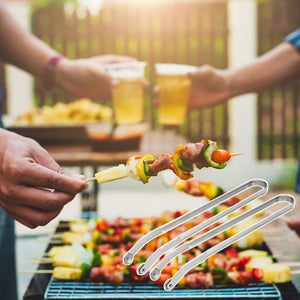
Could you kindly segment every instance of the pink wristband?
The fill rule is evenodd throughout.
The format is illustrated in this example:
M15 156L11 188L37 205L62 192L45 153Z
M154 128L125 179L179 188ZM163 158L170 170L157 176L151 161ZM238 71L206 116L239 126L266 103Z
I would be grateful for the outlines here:
M62 55L56 55L52 57L48 60L48 61L44 68L43 75L43 83L45 90L51 90L54 84L54 71L57 65L62 58L64 58L64 56Z

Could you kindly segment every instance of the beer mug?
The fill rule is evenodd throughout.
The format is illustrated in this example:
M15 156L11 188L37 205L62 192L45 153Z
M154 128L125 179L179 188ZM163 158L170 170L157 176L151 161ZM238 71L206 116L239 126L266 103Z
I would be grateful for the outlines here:
M112 96L115 122L118 124L124 124L139 123L143 121L144 105L143 93L144 85L144 77L146 62L130 62L128 63L119 63L108 65L107 68L108 73L114 78L118 80L118 84L112 90Z
M160 89L159 96L158 118L158 122L165 125L180 125L184 123L186 115L191 82L188 76L188 73L195 72L197 68L193 66L186 65L172 64L156 64L155 67L158 80L158 84Z

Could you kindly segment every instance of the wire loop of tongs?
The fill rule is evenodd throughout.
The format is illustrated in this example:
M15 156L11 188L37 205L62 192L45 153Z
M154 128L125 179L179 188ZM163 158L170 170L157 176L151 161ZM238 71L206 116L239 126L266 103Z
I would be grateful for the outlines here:
M289 204L277 211L259 221L255 224L223 241L217 245L209 249L182 266L180 270L170 279L165 282L164 286L165 290L172 290L185 274L214 254L226 248L233 243L282 215L293 209L295 204L294 198L289 195L279 195L272 198L260 205L240 215L185 243L177 247L180 244L199 232L220 220L254 200L266 194L268 189L268 185L266 181L261 179L253 179L237 187L202 206L195 209L168 223L163 225L140 238L130 250L123 256L123 262L128 265L132 263L135 254L146 244L153 239L178 226L234 196L254 187L261 189L231 207L208 219L189 230L183 233L159 248L142 264L137 268L137 274L142 275L146 274L160 257L165 254L164 258L160 261L150 273L150 278L154 281L159 279L162 269L177 256L197 246L205 241L250 217L267 208L279 202L288 202Z
M134 257L141 248L145 246L148 242L182 224L204 212L235 196L252 188L261 188L257 192L243 200L243 206L248 203L266 194L268 188L268 184L265 180L261 179L252 179L231 190L203 205L161 226L153 230L142 237L136 242L133 246L123 257L123 262L125 265L129 265L133 263ZM217 220L232 212L241 207L240 202L235 205L227 209L226 213L222 213L218 214L217 218L211 218L205 222L201 223L194 234L200 230L205 228L212 224ZM137 270L139 275L145 274L146 272L142 266ZM149 258L150 260L154 256L158 258L162 256L155 252ZM147 262L146 267L150 268L152 264L148 263ZM175 240L172 245L173 248L178 240L179 239ZM170 245L169 243L163 246ZM203 228L199 229L201 225ZM161 252L160 247L158 250ZM194 228L190 229L193 230Z

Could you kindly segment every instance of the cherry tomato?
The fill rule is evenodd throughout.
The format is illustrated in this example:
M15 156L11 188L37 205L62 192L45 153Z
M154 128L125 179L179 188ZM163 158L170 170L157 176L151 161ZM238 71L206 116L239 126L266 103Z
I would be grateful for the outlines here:
M222 163L226 162L230 159L231 155L230 154L227 150L220 149L215 151L214 152L212 155L212 160L217 163Z

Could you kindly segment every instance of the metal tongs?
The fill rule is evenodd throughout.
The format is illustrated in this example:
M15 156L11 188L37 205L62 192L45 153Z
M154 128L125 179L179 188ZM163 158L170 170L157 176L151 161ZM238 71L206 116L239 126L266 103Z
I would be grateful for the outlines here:
M199 232L260 197L266 194L268 190L268 183L262 179L253 179L243 184L212 200L206 204L191 211L161 226L141 237L123 257L123 264L128 265L133 263L134 257L140 249L153 239L179 226L202 213L239 194L253 188L259 188L259 190L232 206L181 234L159 248L143 263L138 266L137 271L137 275L143 275L147 273L160 257L165 254L164 258L150 271L150 276L151 280L155 281L159 279L162 269L177 256L197 246L205 241L267 208L279 202L287 202L288 204L262 219L253 225L237 233L218 244L205 251L187 263L183 265L175 275L164 283L164 289L168 291L172 290L182 278L193 268L197 266L214 254L226 248L235 242L263 226L271 222L294 208L295 204L295 199L291 195L285 194L278 195L266 201L260 205L235 217L220 225L187 242L182 243Z

